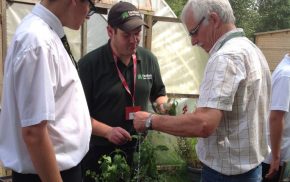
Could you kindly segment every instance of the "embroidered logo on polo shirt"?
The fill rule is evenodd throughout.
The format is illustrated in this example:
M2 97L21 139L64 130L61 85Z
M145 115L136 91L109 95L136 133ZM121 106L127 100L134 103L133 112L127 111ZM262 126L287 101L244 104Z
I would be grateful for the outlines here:
M138 80L145 80L152 79L152 74L138 74L137 77Z

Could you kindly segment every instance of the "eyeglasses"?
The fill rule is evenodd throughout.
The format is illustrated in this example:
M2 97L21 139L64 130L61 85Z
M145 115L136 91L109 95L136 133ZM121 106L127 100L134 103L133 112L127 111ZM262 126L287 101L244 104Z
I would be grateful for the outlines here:
M195 27L190 31L189 32L189 36L191 37L197 35L198 31L200 27L200 26L205 19L205 17L203 17L199 22L196 27Z
M89 17L93 15L95 13L97 13L97 9L94 5L94 3L90 0L88 0L89 2L90 9L87 15Z

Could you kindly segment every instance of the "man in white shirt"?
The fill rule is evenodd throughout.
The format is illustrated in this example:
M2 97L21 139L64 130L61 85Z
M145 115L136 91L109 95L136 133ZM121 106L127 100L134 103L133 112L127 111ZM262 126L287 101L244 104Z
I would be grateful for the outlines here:
M290 117L289 113L290 105L290 55L288 52L284 57L278 65L274 71L272 75L272 95L270 109L269 126L271 146L271 154L266 159L263 164L263 175L264 177L263 182L274 182L278 181L281 173L283 162L290 160Z
M204 77L200 89L200 95L198 101L197 108L195 112L177 116L154 115L144 112L136 112L134 120L134 126L136 130L141 132L149 128L175 135L191 137L200 137L196 148L199 159L204 164L202 174L202 181L209 182L225 182L229 181L244 182L256 182L261 181L262 176L261 163L268 154L266 130L271 88L271 77L269 68L266 60L259 48L252 43L249 39L245 37L243 30L235 26L235 18L230 4L228 0L189 0L185 6L182 13L181 19L188 29L192 44L202 47L210 56L204 72Z
M91 131L91 122L83 89L71 56L60 39L65 36L63 26L76 30L80 28L88 14L92 3L87 0L42 0L40 3L36 4L31 13L26 16L18 27L9 48L5 62L4 73L4 84L2 99L2 107L0 125L0 159L5 167L12 169L12 178L14 182L41 182L81 182L81 171L80 162L88 150Z

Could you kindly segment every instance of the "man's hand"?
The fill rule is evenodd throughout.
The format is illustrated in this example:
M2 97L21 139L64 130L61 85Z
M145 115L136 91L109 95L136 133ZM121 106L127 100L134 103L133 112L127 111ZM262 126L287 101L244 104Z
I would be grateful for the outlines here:
M128 132L124 129L120 127L112 127L110 131L107 133L106 138L111 142L117 145L122 145L132 140L132 138Z
M146 130L145 123L148 118L150 114L148 112L138 111L140 112L136 112L134 115L134 122L133 120L134 128L137 130L135 131L141 132L145 132Z
M272 160L269 171L268 172L265 177L267 178L265 179L271 179L276 175L279 170L280 164L280 159L276 159L278 160Z

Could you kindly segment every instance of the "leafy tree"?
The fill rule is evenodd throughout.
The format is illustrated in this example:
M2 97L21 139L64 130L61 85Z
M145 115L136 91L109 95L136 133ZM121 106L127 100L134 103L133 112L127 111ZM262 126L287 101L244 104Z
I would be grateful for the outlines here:
M258 0L259 12L259 13L261 17L261 21L259 25L256 30L259 32L262 32L276 30L281 29L290 28L290 0Z
M262 32L281 29L290 28L290 0L242 0L244 1L238 0L229 0L233 8L236 19L236 23L237 27L243 28L247 36L251 39L254 37L254 32ZM186 4L187 0L178 0L180 1L172 0L165 0L179 18L183 6Z
M166 2L171 8L173 10L177 17L179 17L183 8L187 1L188 0L166 0Z
M238 0L230 0L236 19L236 23L238 27L242 27L248 37L252 37L256 29L257 23L259 20L259 16L257 11L257 7L255 3L255 0L242 0L244 1ZM182 9L186 3L188 1L186 0L178 0L180 1L172 0L165 0L178 17L180 16Z
M259 15L257 10L258 8L256 4L256 0L242 0L244 1L238 0L230 0L231 5L233 9L235 17L236 17L236 26L239 27L243 28L247 36L248 37L252 39L256 30L259 20Z

